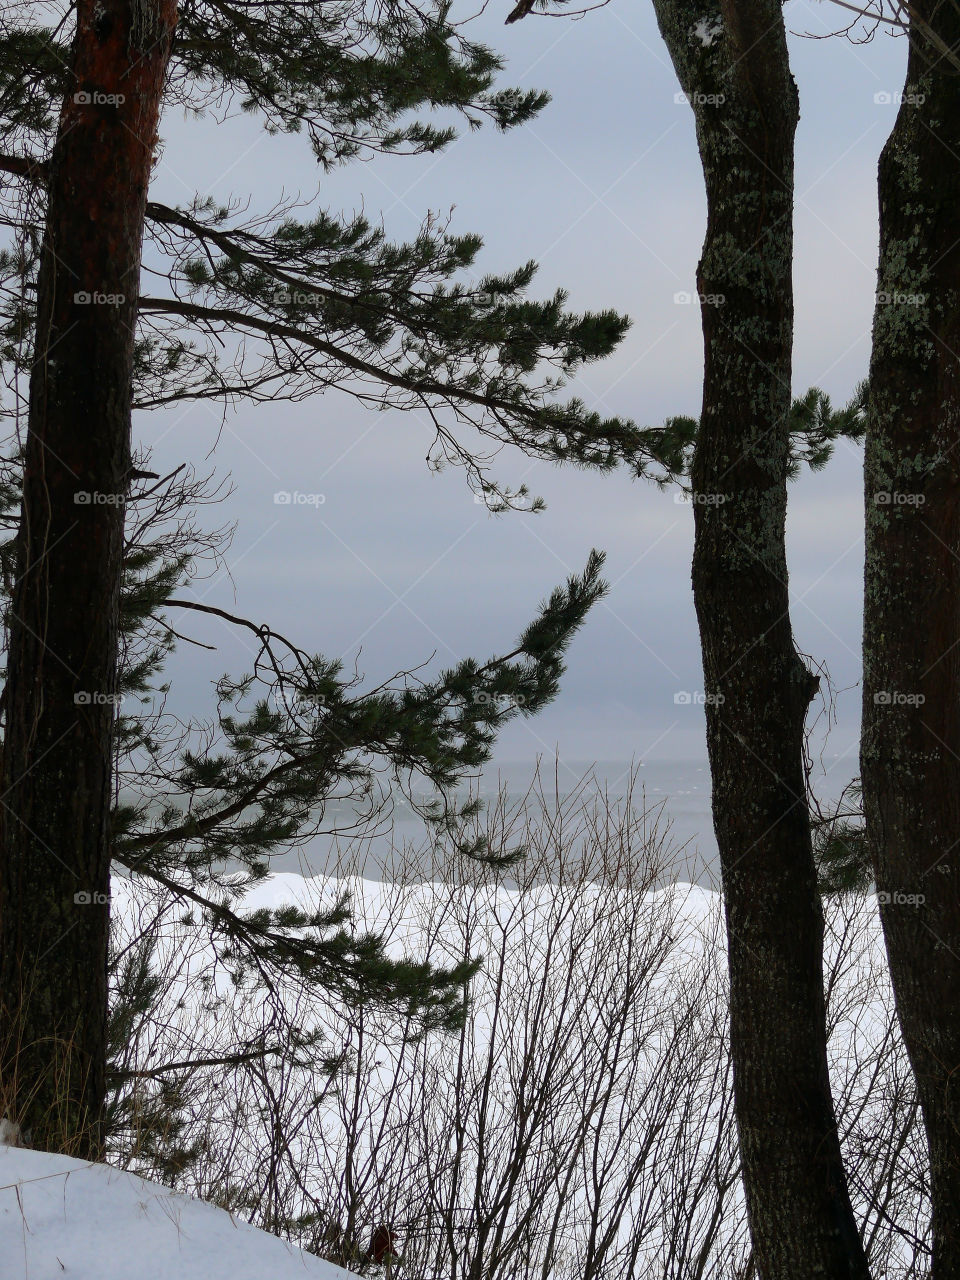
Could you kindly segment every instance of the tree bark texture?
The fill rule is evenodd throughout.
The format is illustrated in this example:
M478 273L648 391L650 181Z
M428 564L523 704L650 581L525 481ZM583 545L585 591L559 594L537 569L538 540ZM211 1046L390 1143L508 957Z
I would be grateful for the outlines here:
M106 968L109 921L109 820L119 594L125 497L130 466L131 382L144 215L164 82L176 17L175 0L79 0L73 54L73 85L64 102L48 173L46 222L38 281L36 349L32 373L17 572L11 612L2 777L3 856L0 871L0 1054L4 1103L35 1147L98 1155L105 1086Z
M655 0L658 20L695 119L707 194L708 226L698 274L705 352L703 405L692 470L695 528L693 586L702 646L714 823L720 855L727 924L735 1104L750 1228L760 1280L867 1280L869 1273L848 1194L828 1076L822 966L823 918L813 859L803 763L804 719L818 683L796 652L790 621L785 536L793 316L792 271L793 150L798 108L779 0L716 0L708 5L681 0Z

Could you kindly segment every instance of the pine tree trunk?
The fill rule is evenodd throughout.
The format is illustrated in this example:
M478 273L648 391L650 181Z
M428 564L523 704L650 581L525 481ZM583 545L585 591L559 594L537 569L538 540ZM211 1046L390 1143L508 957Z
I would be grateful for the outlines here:
M791 402L793 145L798 111L779 0L725 0L709 4L655 0L660 26L695 116L707 191L708 225L698 276L705 344L704 399L692 475L695 502L694 595L702 643L714 823L719 847L727 922L734 1094L750 1228L761 1280L868 1280L868 1270L847 1190L827 1068L822 964L823 920L813 861L802 754L805 716L817 684L796 653L790 623L785 543L789 407Z
M930 1154L934 1280L960 1280L960 359L960 100L958 71L919 34L912 36L904 100L879 165L881 226L878 304L875 311L866 456L866 570L864 632L864 694L861 763L867 827L899 1020L917 1080ZM960 46L960 17L955 6L920 3L913 10L950 46Z
M34 1146L97 1156L104 1096L109 873L108 829L123 512L130 462L131 379L144 212L162 91L175 19L175 0L79 0L73 57L74 85L64 105L48 172L48 205L38 287L38 328L32 377L17 574L11 613L3 772L3 863L0 872L0 1043L4 1100Z

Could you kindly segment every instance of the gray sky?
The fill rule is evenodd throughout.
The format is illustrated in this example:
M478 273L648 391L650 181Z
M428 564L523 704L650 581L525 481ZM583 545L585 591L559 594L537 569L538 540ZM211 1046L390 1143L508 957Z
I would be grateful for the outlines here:
M570 760L689 759L704 756L702 710L674 704L675 693L703 687L690 586L691 509L623 473L601 477L501 453L495 472L510 483L525 481L548 502L545 514L492 516L475 503L461 471L432 475L423 462L433 432L417 416L366 412L345 396L331 393L307 403L243 408L228 418L211 462L234 477L236 493L221 513L240 522L229 560L233 579L199 584L198 596L284 630L306 648L352 660L362 645L360 667L373 682L437 653L437 665L508 649L543 597L596 547L606 550L612 591L574 643L562 694L550 709L503 732L498 760L532 760L538 751ZM167 116L155 197L185 203L195 190L221 198L252 196L252 210L270 208L281 194L320 192L325 207L381 215L392 238L412 236L427 211L453 212L453 229L484 235L480 272L512 268L533 257L542 264L533 293L567 287L574 309L613 307L632 316L633 328L615 357L588 370L572 389L595 407L654 425L671 413L698 413L703 361L698 307L674 304L675 292L693 289L706 216L691 109L675 100L678 87L648 4L616 0L581 20L532 18L504 28L505 4L479 18L474 30L509 60L503 83L547 88L554 100L533 124L501 136L492 129L466 134L441 156L379 158L320 178L302 137L267 138L250 117L218 124ZM797 183L795 392L816 384L844 402L867 370L877 248L876 161L897 109L874 98L900 90L906 43L880 36L871 45L793 38L792 58L801 98ZM828 472L801 480L790 496L790 556L795 628L801 649L826 663L841 694L828 752L856 772L862 548L860 451L842 445ZM221 431L219 413L201 403L139 418L137 430L161 464L202 463ZM184 648L173 667L180 704L202 711L212 677L249 664L246 642L213 624L193 634L222 646L215 656ZM843 16L832 4L795 1L784 6L789 29L825 35ZM278 489L325 494L320 506L274 504Z

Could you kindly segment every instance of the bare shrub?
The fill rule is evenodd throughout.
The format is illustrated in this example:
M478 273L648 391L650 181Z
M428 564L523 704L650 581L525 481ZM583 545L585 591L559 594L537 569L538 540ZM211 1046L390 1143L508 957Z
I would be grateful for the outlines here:
M153 950L148 970L162 984L125 1043L114 1157L233 1210L352 1270L430 1280L731 1280L753 1276L732 1111L722 907L718 895L663 880L673 859L668 830L636 803L637 776L618 805L583 780L565 799L541 777L518 805L501 793L482 819L492 853L524 846L524 860L500 870L447 856L443 842L390 854L391 880L363 880L357 848L347 850L332 878L279 877L271 889L330 897L351 891L357 930L377 929L394 955L415 954L438 965L483 956L460 1031L418 1034L414 1025L363 1004L314 1007L306 988L268 986L218 970L196 934L167 921L138 919L131 902L116 917ZM835 1096L850 1178L872 1265L891 1280L923 1276L926 1260L923 1151L911 1078L897 1031L872 899L849 893L828 900L828 1000ZM198 1064L173 1073L158 1067L192 1059ZM305 1026L316 1034L308 1045L296 1042Z

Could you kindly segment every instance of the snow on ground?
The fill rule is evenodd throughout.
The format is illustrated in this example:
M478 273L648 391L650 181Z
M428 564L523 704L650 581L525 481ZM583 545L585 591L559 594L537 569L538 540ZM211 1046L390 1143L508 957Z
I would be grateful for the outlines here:
M6 1280L319 1280L349 1280L350 1274L232 1217L226 1211L119 1170L62 1156L0 1145L0 1274Z
M114 1168L4 1145L6 1132L0 1120L0 1280L204 1280L349 1280L349 1274L229 1215L226 1211ZM463 954L462 919L446 901L444 886L427 883L401 886L355 877L332 878L279 873L252 888L243 908L275 907L292 901L313 910L349 890L360 926L388 926L386 941L391 954L421 953L428 934L437 947L449 942L455 954ZM650 980L650 996L669 999L670 982L706 948L722 946L722 930L716 930L722 903L716 893L684 883L670 888L648 890L643 896L654 907L663 898L672 937L669 955ZM550 905L562 890L550 883L531 886L523 896L533 909L512 926L517 890L475 886L464 890L471 902L471 946L483 944L483 931L476 923L503 924L535 937L537 920L549 923ZM838 1004L839 1021L831 1046L831 1058L841 1080L852 1036L865 1036L872 1044L884 1024L880 992L878 1008L864 1007L861 995L847 1012ZM136 906L132 885L118 876L113 882L114 908L121 918ZM608 895L609 889L588 884L574 891L588 919L593 895ZM875 917L871 922L866 951L882 958L882 941ZM191 1018L190 965L176 979ZM866 960L855 949L846 978L855 983ZM473 1016L480 1043L487 1027L480 997ZM828 929L828 957L838 943L835 931ZM654 924L663 917L654 909L651 918Z

